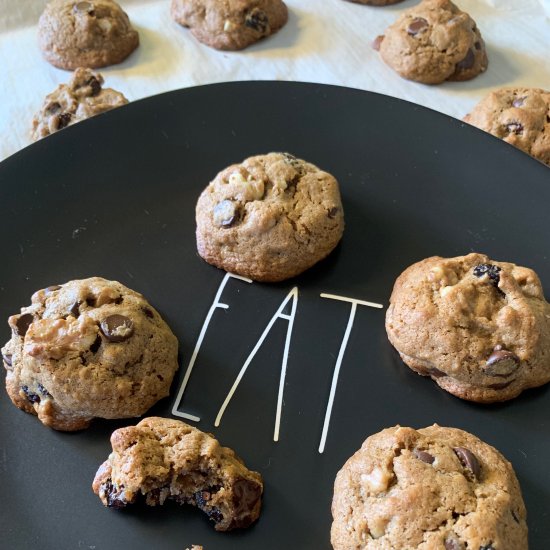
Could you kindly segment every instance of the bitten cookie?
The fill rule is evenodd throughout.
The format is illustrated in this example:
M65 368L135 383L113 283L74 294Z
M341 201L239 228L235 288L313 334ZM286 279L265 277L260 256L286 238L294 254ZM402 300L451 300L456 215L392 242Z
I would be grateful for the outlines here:
M128 103L123 94L109 88L102 90L103 76L88 69L80 68L75 71L67 85L62 84L55 90L46 96L41 109L35 116L32 123L32 139L36 141L70 125Z
M93 482L93 490L100 498L105 506L121 508L142 498L149 506L162 505L169 498L181 504L191 504L202 510L215 524L215 530L222 531L247 527L259 518L263 488L262 478L259 473L248 470L242 461L231 449L221 446L213 436L177 420L152 417L143 420L136 425L116 430L111 437L113 451L99 469Z
M546 302L538 276L530 269L505 262L496 262L481 254L473 254L452 258L432 257L412 265L401 274L395 283L386 317L386 328L389 339L407 365L421 375L430 376L440 387L458 397L477 402L505 401L514 398L525 389L542 385L550 381L550 305Z
M545 90L533 88L503 88L490 93L474 107L471 113L465 116L464 121L477 127L511 144L550 166L550 92Z
M474 21L467 13L463 12L449 0L423 0L421 3L404 12L395 23L388 28L383 38L374 43L379 49L382 59L402 77L411 80L428 84L437 84L447 80L458 81L468 80L485 71L488 63L484 42Z
M220 50L239 50L275 33L286 24L288 17L288 9L282 0L225 0L221 2L217 0L172 0L171 13L174 20L181 25L189 28L197 40L213 48Z
M386 429L368 438L361 447L346 463L336 476L332 506L333 523L331 533L333 549L396 550L528 550L526 512L519 485L511 464L494 448L465 431L434 425L420 430L397 426Z
M70 431L86 428L94 417L110 419L140 416L160 399L168 395L170 385L177 368L177 340L161 317L141 295L116 282L96 277L49 287L33 294L30 306L21 309L21 314L11 316L8 321L13 333L11 339L2 349L3 362L7 370L6 383L7 392L15 405L25 411L37 415L42 423L57 430Z
M119 63L128 57L137 47L139 43L138 33L132 27L127 15L114 0L97 0L86 2L67 0L50 0L39 20L38 29L39 45L46 60L57 68L73 70L79 67L97 68Z
M222 269L261 281L279 281L296 276L328 255L340 241L345 226L338 184L334 177L313 165L286 153L271 153L248 158L241 163L230 166L218 174L200 196L196 209L198 253L208 262Z

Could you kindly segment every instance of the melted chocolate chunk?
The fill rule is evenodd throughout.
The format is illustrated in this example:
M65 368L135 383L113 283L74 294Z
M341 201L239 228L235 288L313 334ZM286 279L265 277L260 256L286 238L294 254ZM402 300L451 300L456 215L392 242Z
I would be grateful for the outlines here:
M33 314L27 313L19 316L16 322L15 332L19 337L24 337L27 332L29 327L34 320Z
M415 36L429 26L429 24L427 20L421 17L416 17L418 18L413 19L411 23L407 26L407 33L412 36Z
M40 397L36 394L30 391L27 385L23 385L21 388L27 399L30 403L39 403L40 401Z
M469 49L466 55L457 65L457 69L466 70L472 68L475 62L475 55L473 50Z
M523 134L524 128L522 124L518 122L510 122L505 125L505 128L508 134L520 135Z
M481 467L479 462L476 456L468 449L462 447L458 447L453 449L459 460L464 468L470 471L473 476L475 480L479 480L480 475L481 471Z
M10 354L2 354L2 356L3 360L8 367L11 367L12 365L12 355Z
M100 489L100 494L103 493L106 498L108 507L119 509L125 507L128 503L123 496L122 491L116 489L111 480L109 480L103 484Z
M496 287L498 286L500 279L500 275L501 267L491 264L480 264L475 266L473 272L475 276L480 278L486 275L488 276L492 284Z
M100 326L101 330L107 339L111 342L121 342L130 338L134 331L133 322L128 317L117 314L109 316L100 322Z
M435 460L435 457L429 453L425 451L416 449L414 452L415 457L424 462L428 464L432 464Z
M227 228L231 226L236 221L238 212L237 205L233 201L229 200L223 200L214 207L213 212L213 220L216 225Z
M61 129L65 128L70 122L72 117L72 113L63 113L57 116L58 122L58 130Z
M266 33L269 27L269 22L267 14L263 11L258 8L254 8L246 15L245 20L245 25L263 34Z
M520 362L519 357L513 352L502 349L502 346L496 346L501 349L495 349L491 354L487 360L484 368L484 372L491 376L504 377L508 377L518 369Z
M82 302L80 301L76 301L71 307L69 311L70 315L71 315L76 318L78 318L80 314L79 306L80 306Z

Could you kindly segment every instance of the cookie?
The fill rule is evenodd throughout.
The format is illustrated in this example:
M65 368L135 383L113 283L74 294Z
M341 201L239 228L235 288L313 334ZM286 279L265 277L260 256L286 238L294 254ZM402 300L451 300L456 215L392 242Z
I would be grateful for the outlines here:
M51 0L46 6L39 20L38 29L38 41L44 57L51 64L62 69L73 70L80 67L97 68L119 63L128 57L138 46L139 38L137 31L133 29L127 15L114 0L97 0L86 2L67 0Z
M263 485L260 474L249 470L233 450L221 446L213 436L177 420L154 417L143 419L137 425L115 430L111 437L113 451L99 469L93 482L93 489L106 507L121 508L141 500L151 506L162 505L169 498L181 504L190 504L199 508L214 522L216 531L226 531L238 528L245 528L259 518Z
M6 383L7 392L15 405L26 412L37 415L42 423L57 430L72 431L86 428L94 417L110 419L136 417L141 415L160 399L168 395L171 382L177 369L177 340L159 314L141 295L116 282L95 277L48 287L33 294L30 306L21 309L21 314L11 316L8 321L12 331L12 337L2 349L3 364L7 370Z
M328 255L340 241L345 226L338 184L334 177L313 165L286 153L270 153L248 158L241 163L232 165L220 172L202 193L196 206L197 236L198 252L207 262L227 271L245 276L258 281L281 281L298 275Z
M511 464L494 448L465 431L434 425L420 430L398 426L386 429L368 438L337 474L332 505L333 522L331 532L333 549L396 550L528 550L526 512L517 478Z
M419 374L430 377L443 389L460 398L480 402L504 401L514 398L525 389L542 385L550 381L550 306L545 299L539 278L533 270L510 263L493 261L483 254L473 254L452 258L431 257L412 265L401 274L395 283L386 317L386 328L389 339L407 365Z
M73 74L68 84L62 84L55 90L46 96L41 109L33 118L31 135L34 142L70 125L128 103L123 94L109 88L103 90L102 85L104 81L100 74L84 68L79 68Z
M533 88L503 88L490 93L476 105L470 114L466 115L464 121L477 127L511 144L546 164L550 167L550 92L545 90Z
M181 25L189 28L197 40L213 48L220 50L241 50L263 38L267 37L275 33L285 25L288 19L288 10L283 0L225 0L221 2L217 0L172 0L171 13L174 20Z
M474 20L449 0L423 0L421 3L405 11L394 24L387 29L383 38L378 44L381 58L403 78L427 84L437 84L447 80L452 81L470 80L487 69L488 62L484 42Z

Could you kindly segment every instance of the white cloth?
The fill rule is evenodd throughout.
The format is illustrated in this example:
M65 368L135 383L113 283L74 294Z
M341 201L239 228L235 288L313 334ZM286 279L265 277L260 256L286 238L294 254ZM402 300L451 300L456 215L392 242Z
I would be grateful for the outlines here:
M170 90L215 82L245 80L287 80L335 84L374 91L408 100L461 119L490 90L504 86L530 86L550 89L550 0L456 0L457 4L475 19L487 44L489 63L487 72L470 81L429 86L403 80L382 62L370 44L404 10L416 4L418 0L410 0L388 7L370 7L341 0L286 0L290 13L289 22L279 33L241 52L219 52L197 42L188 30L175 23L170 16L170 0L120 0L140 34L141 45L123 64L101 69L108 86L120 91L131 101ZM0 0L0 129L0 159L7 157L30 143L29 132L33 115L41 106L44 96L70 77L69 73L55 68L42 59L36 40L38 18L46 0Z

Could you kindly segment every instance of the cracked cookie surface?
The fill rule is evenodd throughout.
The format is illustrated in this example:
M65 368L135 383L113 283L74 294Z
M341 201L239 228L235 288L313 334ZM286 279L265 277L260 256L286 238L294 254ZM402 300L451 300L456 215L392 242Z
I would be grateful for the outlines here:
M533 88L503 88L490 93L475 106L471 113L464 117L464 121L485 131L511 144L550 166L550 91Z
M51 0L46 6L39 20L38 27L38 39L44 58L53 65L62 69L73 70L80 67L97 68L119 63L128 57L139 45L139 37L137 31L133 29L127 15L116 2L109 0L95 0L87 2L68 0Z
M437 84L447 80L454 81L469 80L486 70L488 63L485 44L473 19L449 0L423 0L421 3L404 12L393 25L387 29L384 36L377 43L382 59L402 77L411 80L428 84Z
M213 436L177 420L154 417L143 419L137 425L116 430L111 437L113 451L108 458L100 467L93 482L93 490L107 507L121 508L141 500L151 506L162 505L168 498L182 504L190 504L198 507L214 522L216 530L223 531L247 527L259 518L263 485L260 474L248 469L232 449L222 447Z
M398 426L386 429L368 438L361 447L346 463L336 476L332 506L333 522L331 532L331 542L335 550L508 550L528 550L526 512L518 481L511 465L497 450L465 431L434 425L420 430Z
M222 269L260 281L280 281L298 275L328 255L337 245L343 235L344 219L338 184L334 177L313 165L286 153L271 153L248 158L240 164L230 166L218 174L200 196L196 210L197 232L197 245L199 253L206 261Z
M45 98L40 112L35 115L32 125L32 139L35 141L75 123L120 106L127 104L128 100L121 93L109 88L102 88L103 78L99 73L94 72L89 69L79 68L74 72L68 84L62 84Z
M171 13L174 20L181 25L189 28L197 40L213 48L221 50L239 50L275 33L286 24L288 17L288 9L282 0L172 0Z
M481 254L473 253L468 255L451 258L432 257L412 265L399 276L394 286L386 316L386 330L390 341L408 366L421 375L430 376L442 388L460 398L480 402L504 401L515 397L528 388L540 386L550 381L550 305L545 300L540 280L533 270L506 262L497 262Z
M2 349L3 362L7 371L6 380L7 392L15 405L26 412L37 415L43 424L58 430L71 431L87 428L94 416L109 419L140 416L160 399L167 396L172 379L177 369L177 340L159 314L141 295L116 282L96 277L53 286L33 293L31 306L21 308L21 314L11 316L8 321L12 331L12 338Z

